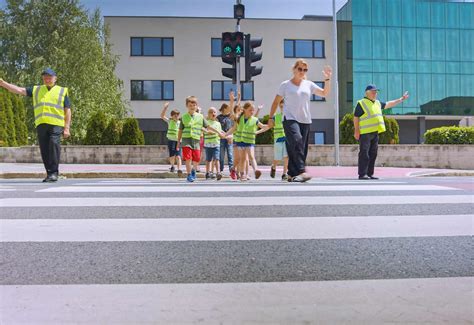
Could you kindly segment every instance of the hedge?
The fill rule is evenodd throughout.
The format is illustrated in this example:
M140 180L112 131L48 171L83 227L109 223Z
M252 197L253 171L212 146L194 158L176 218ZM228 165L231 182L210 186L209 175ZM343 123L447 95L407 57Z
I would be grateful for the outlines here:
M384 116L385 128L386 126L386 132L379 134L379 144L399 144L399 126L397 121L392 118L388 118ZM340 144L357 144L358 142L354 137L354 126L353 121L354 115L348 112L343 118L340 123Z
M271 129L257 135L256 138L256 144L272 144L274 143L273 134L273 129ZM260 119L260 122L263 124L267 124L269 119L269 115L265 115L264 117Z
M444 127L434 128L427 131L424 135L425 140L425 144L474 144L474 127L461 127L452 126L448 127Z
M26 110L23 101L18 96L8 92L4 89L0 88L0 146L11 146L9 147L26 145L28 141L28 132L26 124Z

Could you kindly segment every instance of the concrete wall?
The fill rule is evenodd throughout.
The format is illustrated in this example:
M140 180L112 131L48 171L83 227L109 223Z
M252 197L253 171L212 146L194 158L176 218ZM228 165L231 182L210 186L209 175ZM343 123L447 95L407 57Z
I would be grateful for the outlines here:
M474 145L380 145L376 166L397 167L449 168L458 169L467 169L474 170ZM62 163L104 164L108 163L125 164L167 164L167 146L63 146L61 159ZM19 147L17 148L0 148L0 163L42 163L38 147ZM307 161L308 165L318 165L325 166L334 165L334 147L330 145L311 145L310 147ZM341 165L346 166L355 166L357 162L358 149L357 145L341 145L340 150ZM266 165L270 164L273 157L273 145L258 145L256 149L256 157L259 164Z

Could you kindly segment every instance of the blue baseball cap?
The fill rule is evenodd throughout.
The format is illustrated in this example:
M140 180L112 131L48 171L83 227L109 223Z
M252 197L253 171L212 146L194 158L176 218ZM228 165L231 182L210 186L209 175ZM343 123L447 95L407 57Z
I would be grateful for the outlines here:
M370 84L366 87L365 91L375 90L378 91L381 89L377 88L375 84Z
M45 68L47 69L43 70L42 75L41 73L42 77L44 75L56 76L56 73L50 68Z

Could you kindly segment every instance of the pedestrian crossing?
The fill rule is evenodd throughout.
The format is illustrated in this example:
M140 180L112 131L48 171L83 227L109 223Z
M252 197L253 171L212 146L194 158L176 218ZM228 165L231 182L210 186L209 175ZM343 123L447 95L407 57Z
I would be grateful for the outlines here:
M271 180L243 184L229 181L188 184L178 180L70 180L52 184L28 186L4 182L1 186L0 209L0 297L0 320L0 324L37 323L59 324L72 323L100 324L111 323L135 324L139 323L174 324L181 323L230 324L307 324L415 322L473 323L471 302L473 291L472 247L474 199L472 192L430 181L392 181L314 180L307 184L289 184Z

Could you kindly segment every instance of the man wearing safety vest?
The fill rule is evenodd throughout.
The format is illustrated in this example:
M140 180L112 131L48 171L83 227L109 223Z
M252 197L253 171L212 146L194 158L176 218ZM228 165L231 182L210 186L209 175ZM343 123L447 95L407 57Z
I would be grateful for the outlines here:
M378 134L386 131L382 113L382 109L388 109L397 105L408 98L408 92L405 92L403 96L398 99L384 103L377 100L377 95L379 90L375 85L371 84L366 87L364 98L358 101L354 111L354 138L359 141L360 148L358 160L358 169L359 179L363 180L374 179L378 179L374 174L375 161L377 156L379 136Z
M34 116L42 160L48 176L42 182L56 182L58 179L58 171L60 156L60 148L61 134L66 138L70 136L71 111L67 88L56 85L56 74L52 69L48 68L42 72L43 85L23 88L9 83L0 78L0 86L13 93L33 98Z

